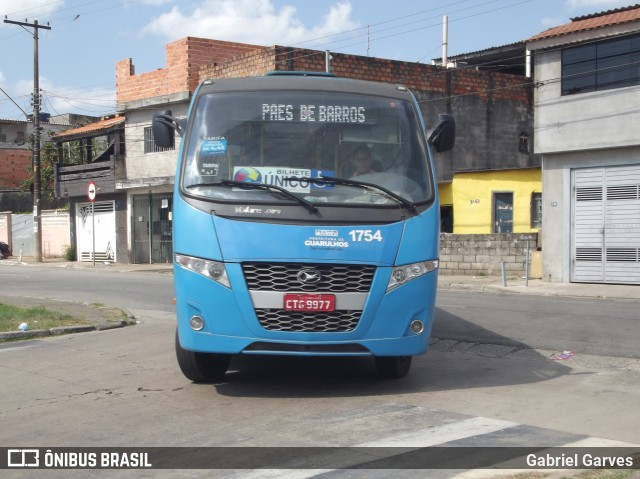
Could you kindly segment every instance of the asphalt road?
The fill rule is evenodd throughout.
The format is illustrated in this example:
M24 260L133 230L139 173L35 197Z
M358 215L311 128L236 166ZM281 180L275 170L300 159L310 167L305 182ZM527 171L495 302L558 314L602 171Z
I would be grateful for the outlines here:
M572 298L509 294L439 291L433 337L471 342L517 345L530 348L562 351L568 350L585 354L619 357L640 357L640 326L637 302L602 299ZM173 312L173 277L171 273L152 271L131 271L123 272L82 268L56 268L34 265L3 265L0 269L0 282L3 294L53 298L59 300L88 302L120 307L144 315L146 311Z
M171 273L152 271L110 271L102 269L80 268L65 268L35 265L30 264L26 266L17 264L0 267L0 282L3 294L14 294L19 296L44 297L67 301L76 301L101 304L128 309L175 311L173 303L173 277Z
M61 447L235 447L348 446L419 448L429 446L517 446L610 445L637 441L639 363L622 363L579 355L567 361L555 361L538 352L477 348L458 350L447 341L435 343L431 351L417 358L408 377L397 381L380 381L370 358L315 358L241 357L234 360L225 380L212 384L192 384L180 374L173 350L174 321L171 313L157 312L133 327L0 345L0 368L3 386L0 390L0 447ZM2 471L2 477L60 477L150 477L232 477L237 478L310 477L323 473L331 477L388 477L389 471L331 471L340 464L334 459L326 464L327 471L309 471L303 458L293 458L292 471L248 470L203 470L93 471ZM431 471L422 477L450 478L461 471ZM416 477L416 470L394 473L394 477Z
M640 303L636 302L599 299L553 297L486 293L455 293L442 291L438 293L436 318L432 334L437 337L473 342L520 345L531 348L562 351L566 350L593 355L640 358L640 315L638 311Z
M436 341L428 353L417 358L408 377L397 381L380 381L370 358L313 358L237 357L224 380L213 384L192 384L179 372L173 348L175 325L170 274L2 267L0 273L6 293L100 303L128 308L141 322L131 327L0 345L0 425L0 447L135 447L364 446L417 448L444 444L453 446L612 445L637 442L640 361L591 355L581 352L566 360L555 360L545 351L512 347L519 342L547 344L565 329L552 330L551 324L576 321L578 327L597 321L601 315L628 320L634 308L627 303L522 297L514 295L455 293L440 294L435 333L462 338ZM388 477L389 471L340 471L335 458L321 471L305 469L304 458L297 458L287 471L260 470L154 470L48 471L44 477L152 477L229 477L238 478L307 477ZM43 471L2 471L2 477L43 477ZM440 470L423 473L424 477L449 478L461 472ZM394 477L416 477L416 470L394 471ZM589 344L566 326L566 334ZM589 321L580 323L580 314L592 312ZM537 319L544 316L545 323L529 331ZM488 345L473 340L481 337Z

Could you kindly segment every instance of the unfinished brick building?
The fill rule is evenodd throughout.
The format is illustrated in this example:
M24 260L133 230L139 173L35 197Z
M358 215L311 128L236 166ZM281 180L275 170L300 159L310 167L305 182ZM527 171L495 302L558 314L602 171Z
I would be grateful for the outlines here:
M452 113L457 117L458 131L455 153L442 154L437 160L438 177L443 184L450 183L455 172L539 168L539 162L533 154L519 149L519 138L532 138L532 86L523 76L461 68L449 69L439 66L344 54L279 46L263 46L188 37L166 45L166 67L137 74L132 59L121 60L116 66L116 90L117 112L126 115L125 133L127 146L126 179L116 182L116 189L128 194L128 210L133 212L129 235L130 257L131 262L165 261L167 245L162 236L170 225L170 209L177 151L159 151L154 145L150 127L153 110L171 110L174 116L184 117L192 94L202 80L210 78L253 76L276 70L297 71L324 71L328 68L337 76L383 82L400 83L412 89L421 107L428 128L433 127L438 113ZM115 212L127 219L127 211Z

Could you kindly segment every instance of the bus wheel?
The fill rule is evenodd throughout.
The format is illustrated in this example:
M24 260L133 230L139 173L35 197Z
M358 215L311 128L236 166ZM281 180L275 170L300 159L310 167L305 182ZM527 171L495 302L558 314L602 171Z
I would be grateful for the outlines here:
M379 376L388 379L396 379L405 377L409 372L412 360L412 356L376 356L375 358L376 368Z
M231 355L225 354L203 353L186 350L182 348L179 341L178 333L176 330L175 341L176 354L179 366L182 372L187 378L196 383L203 383L212 382L223 378L230 364L231 359Z

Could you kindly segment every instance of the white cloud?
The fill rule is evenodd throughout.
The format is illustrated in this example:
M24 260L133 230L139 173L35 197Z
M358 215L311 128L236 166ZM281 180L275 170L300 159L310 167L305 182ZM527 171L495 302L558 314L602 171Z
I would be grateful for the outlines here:
M67 85L55 84L46 77L42 75L39 80L42 99L41 111L55 115L69 113L74 113L92 116L100 116L115 111L115 92L113 88L79 88ZM0 85L6 94L0 93L0 118L5 119L25 120L25 114L32 114L33 78L17 80L14 84L6 84L4 72L0 71Z
M596 8L594 9L603 8L608 9L627 6L633 3L617 0L567 0L566 4L569 9L574 10L584 8Z
M541 20L542 25L547 28L550 28L558 26L566 23L569 21L565 18L557 17L546 17Z
M0 92L0 118L7 119L25 120L24 113L31 111L31 97L33 90L33 82L20 82L16 85L6 84L4 73L0 73L0 81L3 81L1 86L5 93Z
M114 89L92 88L80 88L63 85L55 84L45 77L41 77L39 81L42 98L41 110L54 115L69 113L74 113L92 116L100 116L115 111L115 93ZM31 99L31 94L33 90L33 80L21 80L5 89L25 113L30 114L32 110ZM11 102L0 102L0 118L7 118L24 119L24 113Z
M284 6L277 12L270 0L205 0L196 8L187 13L177 6L170 11L155 18L144 28L144 33L150 33L164 36L170 41L189 36L210 38L269 46L274 44L292 45L308 40L335 34L358 27L357 23L350 19L351 11L351 3L341 1L330 7L328 12L317 25L307 27L298 17L296 8L292 6Z
M98 116L115 112L115 91L96 88L86 89L71 88L59 86L52 86L51 89L43 89L43 109L53 115L68 113L74 113L92 116Z
M169 3L170 3L174 0L140 0L140 3L153 6L160 6ZM124 5L127 6L129 5Z

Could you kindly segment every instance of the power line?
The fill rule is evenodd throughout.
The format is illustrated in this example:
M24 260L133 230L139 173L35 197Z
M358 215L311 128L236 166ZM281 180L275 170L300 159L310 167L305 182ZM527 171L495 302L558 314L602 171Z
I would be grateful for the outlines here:
M407 29L405 27L424 21L423 19L377 30L373 33L379 35L372 40L383 40L392 37L409 33L418 30L435 27L440 25L440 23L423 26L413 29ZM387 25L409 18L415 18L416 15L422 15L436 10L439 8L433 8L408 15L387 20L373 24L367 26L317 38L298 43L299 44L330 38L335 38L347 33L365 30L371 27L375 27ZM466 16L451 19L450 22L458 22L471 18L492 13L503 9L515 7L533 0L526 0L507 5L497 8L474 13ZM313 55L324 55L322 51L307 53L308 49L296 48L288 52L289 54L299 52L297 56L290 57L294 60ZM119 7L124 5L135 4L135 1L130 1L99 9L84 11L81 14L84 15ZM446 71L437 71L410 78L400 79L403 81L413 80L419 78L425 79L432 76L443 75L447 73ZM485 7L499 0L493 0L472 5L465 9L455 10L450 13L457 13L463 11L467 11L471 8ZM79 100L76 98L70 98L57 94L59 91L55 93L50 93L51 96L57 98L70 102ZM338 39L323 45L330 45L334 43L348 41L352 39L358 40L361 36L355 36L350 39ZM392 31L398 28L405 28L405 29L399 32L395 32L388 35L380 36L382 32ZM469 66L465 68L475 68L482 66L490 65L493 62L487 62ZM449 8L454 5L460 5L468 2L470 0L463 0L446 5ZM341 45L336 48L343 48L349 46L358 45L362 43L360 40L353 43ZM102 100L84 101L87 105L98 106L96 102L100 103ZM260 55L264 54L265 50L261 50L252 55ZM88 5L99 3L98 1L88 3ZM69 7L61 11L73 9L75 7ZM104 102L112 103L112 100L104 100ZM245 61L251 58L251 56L244 58ZM453 71L458 71L464 68L458 68ZM60 2L53 2L50 4L55 4ZM276 55L283 55L284 53Z
M378 27L392 24L410 18L423 15L454 6L467 3L471 0L460 0L441 7L437 7L416 12L376 23L370 25L304 41L298 44L308 43L330 38L336 38L336 40L322 44L315 47L328 46L342 41L336 48L340 49L361 44L366 41L367 31L374 27L374 37L368 40L377 41L423 29L439 26L439 23L427 25L414 29L406 30L407 26L426 21L423 19L379 29ZM78 10L77 6L70 6L57 11L66 14L52 17L52 21L71 18L67 11L78 12L82 15L94 14L106 10L139 3L139 1L129 0L131 1L118 2L103 8ZM471 5L466 9L455 10L451 13L466 11L470 8L484 7L501 0L491 0ZM363 30L365 39L361 40L364 35L354 36L349 39L339 38L346 34ZM291 57L294 60L317 54L324 54L324 52L312 53L305 53ZM474 16L490 13L499 9L495 9L451 21L457 21ZM380 33L396 30L400 28L405 28L404 30L380 37ZM509 8L533 0L528 0L508 5L501 8ZM97 0L81 5L85 7L101 3L101 0ZM307 49L294 49L288 53L295 55L296 51L302 52ZM52 6L62 2L55 1L44 5L44 7ZM254 55L260 55L264 53L260 51ZM28 9L22 12L29 12L34 9ZM349 43L343 43L351 40L356 40ZM432 16L426 19L436 18Z
M28 114L14 101L12 97L10 97L1 87L0 90L18 109L24 113L25 117L28 117Z

